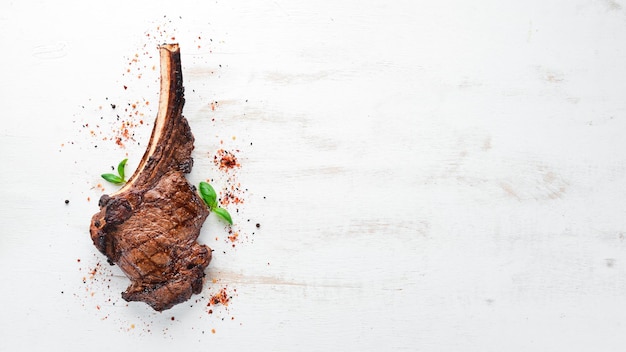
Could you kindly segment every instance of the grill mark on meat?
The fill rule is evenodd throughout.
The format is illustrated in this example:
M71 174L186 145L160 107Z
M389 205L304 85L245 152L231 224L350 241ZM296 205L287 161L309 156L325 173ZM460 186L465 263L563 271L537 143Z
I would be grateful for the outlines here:
M211 259L211 248L198 244L196 240L209 211L193 187L183 175L190 172L193 165L192 153L194 138L187 120L181 115L185 100L179 48L177 44L165 44L159 47L161 67L161 83L158 112L148 146L137 169L126 184L114 193L102 196L99 201L100 211L92 217L90 232L95 247L106 256L109 263L118 265L131 282L122 296L126 301L143 301L159 312L187 300L193 295L201 292L205 270Z

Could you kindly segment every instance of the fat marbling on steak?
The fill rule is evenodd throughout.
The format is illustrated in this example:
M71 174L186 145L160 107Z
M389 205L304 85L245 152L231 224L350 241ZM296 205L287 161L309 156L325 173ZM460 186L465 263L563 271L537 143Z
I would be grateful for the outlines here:
M202 290L204 271L211 259L211 249L197 242L201 227L209 213L209 209L183 174L190 172L193 164L192 154L194 139L187 121L182 115L184 92L179 48L177 44L165 44L159 47L161 83L158 113L147 149L135 172L121 189L110 195L103 195L99 201L100 211L93 216L90 227L91 238L96 248L106 256L111 264L117 264L132 282L121 296L127 301L143 301L157 311L162 311L187 300Z

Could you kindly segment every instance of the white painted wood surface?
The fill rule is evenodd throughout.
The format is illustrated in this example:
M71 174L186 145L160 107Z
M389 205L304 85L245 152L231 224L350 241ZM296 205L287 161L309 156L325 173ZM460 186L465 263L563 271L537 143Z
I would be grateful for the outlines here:
M1 350L111 351L115 350L314 351L318 350L513 351L623 351L626 345L626 249L624 215L626 208L626 3L620 0L528 1L240 1L86 2L5 1L0 4L0 34L5 52L1 59L0 192ZM216 250L202 295L159 315L142 304L127 304L118 297L128 282L116 267L109 267L90 242L87 226L97 209L99 175L128 154L130 170L143 153L156 107L158 79L146 52L173 35L182 47L187 99L185 111L196 137L195 168L188 178L195 183L210 177L221 188L234 179L247 189L235 218L240 236L233 249L222 224L210 217L200 239ZM132 129L137 142L120 149L111 139L117 125L115 115L135 102L146 123ZM236 150L242 167L227 175L214 166L212 157L218 148ZM207 307L208 298L224 287L232 298L228 306Z

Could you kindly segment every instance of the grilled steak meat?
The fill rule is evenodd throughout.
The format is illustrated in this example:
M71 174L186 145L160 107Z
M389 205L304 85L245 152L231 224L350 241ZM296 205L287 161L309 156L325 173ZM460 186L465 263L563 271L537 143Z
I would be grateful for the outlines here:
M143 301L159 312L187 300L202 290L204 271L211 259L211 249L196 242L202 225L209 213L206 205L183 175L191 171L193 163L191 156L194 139L187 121L182 115L184 92L179 48L177 44L166 44L159 47L161 67L161 82L159 106L157 116L148 147L135 172L121 189L110 195L103 195L99 201L100 211L93 216L90 228L91 237L96 248L106 256L111 264L117 264L132 282L122 296L127 301Z

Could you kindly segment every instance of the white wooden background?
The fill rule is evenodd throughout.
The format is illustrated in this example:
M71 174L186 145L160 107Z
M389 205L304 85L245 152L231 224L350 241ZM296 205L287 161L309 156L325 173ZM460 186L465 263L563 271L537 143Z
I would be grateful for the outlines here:
M622 0L445 1L218 1L116 1L100 2L4 1L0 4L1 74L0 175L0 350L110 351L115 350L314 351L318 350L513 351L624 351L626 344L626 3ZM100 195L115 190L115 185L98 187L100 175L128 154L130 173L144 151L157 103L158 78L152 68L157 42L172 39L181 44L187 96L185 111L196 137L195 168L188 178L194 183L211 177L218 188L238 181L246 191L234 217L240 237L232 248L224 226L211 216L199 239L216 250L202 295L159 315L140 303L127 304L118 297L128 282L117 267L109 267L89 239L88 226ZM115 135L116 116L134 102L146 123L132 128L136 140L122 149L109 139ZM236 150L242 167L226 174L212 164L216 149ZM228 306L206 307L209 297L224 287L232 298Z

